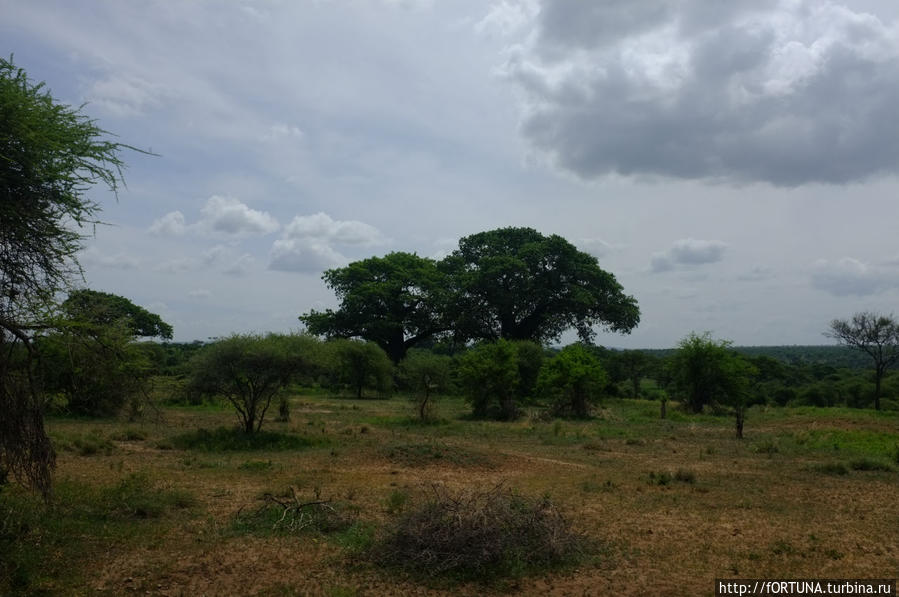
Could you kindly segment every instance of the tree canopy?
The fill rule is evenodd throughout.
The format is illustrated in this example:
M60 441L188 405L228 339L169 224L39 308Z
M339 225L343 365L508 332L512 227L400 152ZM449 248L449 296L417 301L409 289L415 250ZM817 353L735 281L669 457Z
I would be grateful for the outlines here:
M462 238L458 249L440 262L401 252L366 259L324 272L323 279L336 294L340 305L336 310L312 311L300 316L310 333L331 337L358 337L377 343L397 363L409 349L443 334L463 343L472 340L528 340L540 343L558 339L565 330L575 328L583 341L591 341L595 334L594 326L628 334L640 322L636 299L625 294L613 275L601 269L595 258L576 249L572 244L557 235L545 236L531 228L503 228Z
M736 418L736 430L738 438L742 438L745 409L747 404L749 387L752 376L757 372L753 366L737 353L731 350L731 342L726 340L714 341L708 331L702 334L691 333L679 343L677 350L671 359L672 375L675 387L686 396L686 406L694 413L700 413L705 405L719 405L732 407Z
M575 328L583 341L590 342L595 334L593 327L598 325L612 331L628 333L639 323L639 309L634 298L625 294L613 275L601 269L595 257L581 251L559 235L545 236L533 229L509 227L480 233L462 238L457 249L440 264L451 280L454 293L451 316L456 334L466 339L486 339L531 340L539 343L558 339L565 330Z
M880 410L880 398L882 381L887 369L899 361L899 324L894 317L882 315L870 312L855 313L851 320L834 319L825 335L835 339L840 343L867 354L874 361L875 385L875 392L874 397L875 409Z
M99 326L108 326L122 323L134 337L159 337L167 340L172 338L173 332L172 326L162 320L160 316L150 312L124 297L113 294L86 289L79 289L69 293L68 297L62 304L62 311L68 320Z
M382 257L373 257L352 263L345 267L327 270L322 279L335 293L340 303L337 310L328 309L323 312L312 310L299 318L311 333L328 337L360 337L378 344L395 363L399 362L411 347L448 328L443 318L443 307L446 301L446 284L444 275L438 270L433 260L402 252L394 252Z
M78 109L57 102L41 83L32 82L25 72L8 60L0 58L0 231L0 413L0 473L8 470L18 479L49 493L54 454L43 428L42 402L34 377L32 331L46 325L43 320L59 290L67 286L72 276L81 272L76 256L85 236L82 230L98 222L99 205L83 195L91 187L100 182L114 192L122 180L120 151L129 146L110 140L106 132Z

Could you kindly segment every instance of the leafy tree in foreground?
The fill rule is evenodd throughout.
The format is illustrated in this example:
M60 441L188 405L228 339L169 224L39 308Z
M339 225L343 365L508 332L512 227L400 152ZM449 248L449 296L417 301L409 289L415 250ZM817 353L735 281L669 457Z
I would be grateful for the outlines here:
M573 344L566 347L553 358L543 365L538 380L538 385L543 395L550 397L553 401L553 410L555 414L565 415L569 414L579 418L589 417L590 405L597 402L606 383L607 376L598 359L582 345Z
M85 237L81 230L98 222L99 205L83 195L98 182L115 191L120 183L123 164L119 157L120 150L131 147L107 139L107 133L79 110L57 103L41 82L36 84L9 60L0 58L0 231L0 413L0 474L9 471L20 481L49 494L55 456L43 427L43 402L33 368L36 355L32 340L35 332L46 327L45 318L54 301L55 294L68 285L70 277L81 272L76 256Z
M299 317L311 334L335 338L359 337L377 343L389 356L394 363L398 363L409 349L447 329L443 319L443 306L446 299L446 282L433 261L410 253L395 252L383 257L374 257L352 263L345 267L326 271L322 278L336 294L341 306L337 310L311 311Z
M686 396L686 405L693 413L700 413L705 405L722 405L732 407L736 420L736 433L738 438L742 438L750 381L756 370L738 354L730 350L731 342L724 340L714 341L708 331L700 335L692 333L681 341L670 362L673 381L676 388Z
M192 358L189 386L192 391L205 396L221 396L226 398L235 408L243 430L249 434L260 430L272 398L292 380L298 376L310 373L315 368L319 343L312 338L300 341L295 337L270 334L264 337L257 335L234 335L207 345Z
M887 369L899 361L899 323L895 318L870 312L855 313L851 320L834 319L825 335L835 339L840 343L867 354L874 362L875 391L874 396L875 409L880 411L881 384Z
M639 310L635 299L625 294L613 275L601 269L594 257L579 250L559 235L545 236L530 228L502 228L461 238L458 249L439 264L452 284L454 298L449 316L454 323L454 333L466 339L486 339L529 340L540 343L558 339L565 330L575 328L583 341L590 342L595 334L593 328L598 325L612 331L628 333L639 323Z

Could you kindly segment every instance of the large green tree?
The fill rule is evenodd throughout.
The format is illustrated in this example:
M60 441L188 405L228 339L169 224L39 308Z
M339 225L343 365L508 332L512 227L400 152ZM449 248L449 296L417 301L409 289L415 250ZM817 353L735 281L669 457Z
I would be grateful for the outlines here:
M509 227L480 233L462 238L457 249L439 264L452 283L453 297L448 315L454 324L454 332L463 339L487 339L530 340L540 343L558 339L564 331L574 328L583 341L590 342L595 335L594 326L628 334L639 322L639 309L634 298L625 294L613 275L600 268L596 259L557 235L545 236L534 229Z
M899 360L899 322L893 317L870 312L858 312L849 320L834 319L825 335L835 339L840 343L868 355L873 360L875 385L874 402L876 410L880 410L881 384L887 370Z
M99 182L114 191L122 181L120 151L127 146L109 139L109 135L79 109L58 103L41 83L35 83L10 60L0 59L0 414L0 473L9 471L19 480L48 493L50 489L50 471L54 463L54 453L43 427L42 397L34 375L35 351L32 340L35 331L47 326L45 319L57 292L67 286L72 276L81 272L76 256L88 231L98 220L99 205L85 196L86 191Z
M331 338L359 337L376 343L385 351L394 363L398 363L410 348L446 330L448 326L443 315L447 298L445 277L437 268L433 260L402 252L394 252L382 257L373 257L352 263L345 267L327 270L322 277L326 284L335 292L340 304L337 310L311 311L299 317L310 333Z
M119 324L124 325L131 335L137 337L158 337L168 340L172 339L173 329L171 325L163 321L159 315L150 312L126 298L118 295L86 289L80 289L71 291L61 307L66 319L88 325L101 327Z

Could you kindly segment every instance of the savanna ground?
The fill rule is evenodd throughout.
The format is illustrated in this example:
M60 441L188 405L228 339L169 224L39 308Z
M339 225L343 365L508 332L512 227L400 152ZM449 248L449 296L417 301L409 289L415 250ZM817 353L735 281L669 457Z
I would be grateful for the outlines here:
M899 577L899 413L842 409L753 407L748 413L745 440L735 440L732 418L686 415L669 404L669 419L660 420L658 402L609 399L590 421L543 421L533 415L511 423L466 420L467 405L453 398L440 402L438 423L425 425L412 419L412 406L406 400L356 400L314 395L294 395L290 422L265 421L264 430L281 434L281 446L233 451L226 438L194 432L233 426L237 419L227 406L169 407L139 422L51 419L47 425L59 452L55 499L50 506L12 486L0 493L0 558L6 558L0 591L36 595L477 595L510 592L538 595L709 595L716 577L875 578ZM569 568L485 584L422 578L376 567L360 555L379 531L428 493L435 482L451 489L506 487L526 496L549 495L577 529L592 539L593 554ZM267 494L287 503L292 487L302 501L329 501L349 523L290 532L275 509L264 510Z

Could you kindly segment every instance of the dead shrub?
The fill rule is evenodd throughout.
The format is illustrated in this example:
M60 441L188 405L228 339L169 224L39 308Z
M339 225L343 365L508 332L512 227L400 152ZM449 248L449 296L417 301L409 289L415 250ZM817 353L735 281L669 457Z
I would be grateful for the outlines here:
M573 531L569 522L548 497L534 498L523 496L501 485L485 491L465 490L454 492L441 485L432 485L427 498L407 508L394 522L372 549L372 558L379 565L401 569L415 576L446 577L461 580L487 581L501 577L518 576L532 572L575 564L585 555L587 542L584 536Z

